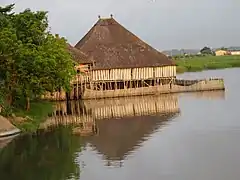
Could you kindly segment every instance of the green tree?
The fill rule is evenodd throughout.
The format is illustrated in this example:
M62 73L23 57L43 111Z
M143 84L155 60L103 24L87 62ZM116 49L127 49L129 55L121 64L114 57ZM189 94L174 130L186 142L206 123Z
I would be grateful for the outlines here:
M221 47L220 50L229 50L227 48L223 47Z
M207 47L204 47L204 48L200 50L201 54L204 54L213 55L213 50L212 52L211 48Z
M11 21L13 17L13 14L9 13L12 11L14 5L10 5L5 7L4 8L0 7L0 58L0 75L3 86L4 85L3 89L6 93L9 104L13 103L12 102L12 97L9 93L15 84L11 81L14 79L15 73L14 75L13 58L15 52L16 54L16 50L18 47L18 43L16 34L14 29L11 24Z
M74 67L74 63L70 54L67 50L67 44L65 39L50 33L48 29L48 25L47 12L40 11L32 12L29 8L18 14L11 13L15 4L4 7L0 7L0 19L2 20L0 24L0 69L1 73L0 76L3 80L5 91L7 94L7 101L9 105L12 105L14 101L19 97L24 97L26 104L26 109L29 110L30 106L30 100L43 94L47 91L52 92L61 89L68 91L70 88L70 81L75 73Z

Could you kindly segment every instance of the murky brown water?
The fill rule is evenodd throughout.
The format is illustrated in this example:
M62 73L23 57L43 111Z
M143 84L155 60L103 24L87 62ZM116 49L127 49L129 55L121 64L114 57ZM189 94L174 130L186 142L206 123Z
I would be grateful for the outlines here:
M186 73L180 77L191 79L209 77L223 77L225 81L226 91L222 92L189 93L165 96L129 98L101 101L86 101L79 103L72 103L70 107L62 105L60 114L65 114L64 122L74 121L78 122L74 128L75 132L81 131L82 138L78 135L72 135L72 128L61 127L49 132L41 132L37 135L20 137L15 139L0 150L0 179L17 180L65 180L70 179L91 180L157 180L161 179L166 180L236 180L240 179L240 134L239 96L240 88L240 81L238 77L240 73L240 68L215 71L207 71L200 73ZM42 127L52 125L53 119L49 119ZM79 116L83 122L79 123Z

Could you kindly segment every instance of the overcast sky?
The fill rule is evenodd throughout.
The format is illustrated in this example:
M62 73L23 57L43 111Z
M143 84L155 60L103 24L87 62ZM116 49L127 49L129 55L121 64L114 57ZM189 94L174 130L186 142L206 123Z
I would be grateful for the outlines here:
M211 47L230 46L240 46L240 0L0 0L0 6L12 3L16 3L16 11L18 12L28 8L35 10L43 10L48 12L50 26L53 33L57 33L67 38L72 45L76 44L92 26L98 20L97 16L110 17L111 12L115 19L128 29L145 41L157 49L162 50L177 48L201 48L206 45Z

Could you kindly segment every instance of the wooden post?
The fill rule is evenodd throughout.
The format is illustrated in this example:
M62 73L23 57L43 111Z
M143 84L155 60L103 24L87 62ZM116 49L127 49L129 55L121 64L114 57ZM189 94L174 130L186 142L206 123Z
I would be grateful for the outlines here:
M114 89L112 87L112 82L111 80L109 86L110 90Z
M78 94L76 96L78 97L75 99L79 99L79 85L78 87L79 83L79 75L77 75L77 88L76 86L77 90L76 93Z

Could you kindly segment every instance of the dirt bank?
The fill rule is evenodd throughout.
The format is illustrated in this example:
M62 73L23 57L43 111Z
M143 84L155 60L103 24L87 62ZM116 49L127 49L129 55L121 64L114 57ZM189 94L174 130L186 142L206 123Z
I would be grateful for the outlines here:
M14 135L20 132L20 130L13 125L9 120L2 116L0 116L0 138L3 137Z

